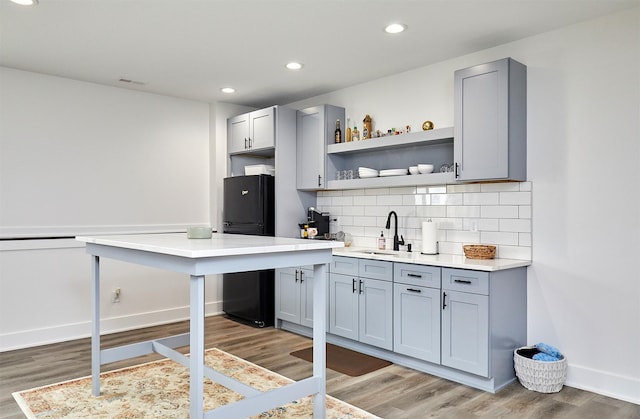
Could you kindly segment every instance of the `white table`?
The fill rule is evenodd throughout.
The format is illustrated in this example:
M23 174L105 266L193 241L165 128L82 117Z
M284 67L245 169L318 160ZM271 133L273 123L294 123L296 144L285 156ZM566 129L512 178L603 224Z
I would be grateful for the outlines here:
M223 234L214 234L211 239L188 239L184 233L79 237L75 239L86 243L86 250L92 257L92 392L94 396L100 396L100 367L104 364L156 352L190 368L190 418L230 418L251 416L309 395L314 395L314 417L325 418L326 379L325 375L326 313L326 288L327 266L332 257L332 249L344 246L341 242ZM218 372L204 365L204 287L205 275L296 266L314 265L314 309L313 347L314 359L312 376L286 386L263 393ZM114 259L184 273L190 275L190 333L102 350L100 346L100 257ZM247 397L236 403L220 407L205 413L203 409L203 382L205 376ZM190 357L186 356L173 349L185 345L190 345Z

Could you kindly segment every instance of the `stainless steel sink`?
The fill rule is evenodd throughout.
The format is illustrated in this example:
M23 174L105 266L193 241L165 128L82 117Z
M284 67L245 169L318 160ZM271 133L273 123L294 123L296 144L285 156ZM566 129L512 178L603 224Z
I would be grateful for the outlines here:
M370 250L359 250L352 253L356 253L370 255L393 256L398 256L398 254L393 252L380 251Z

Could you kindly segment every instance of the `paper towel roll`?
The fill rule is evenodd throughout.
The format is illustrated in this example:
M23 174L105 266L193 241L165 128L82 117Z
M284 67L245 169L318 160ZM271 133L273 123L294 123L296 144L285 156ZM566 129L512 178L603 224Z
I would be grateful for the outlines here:
M437 233L437 227L435 222L429 220L422 223L422 254L438 254Z

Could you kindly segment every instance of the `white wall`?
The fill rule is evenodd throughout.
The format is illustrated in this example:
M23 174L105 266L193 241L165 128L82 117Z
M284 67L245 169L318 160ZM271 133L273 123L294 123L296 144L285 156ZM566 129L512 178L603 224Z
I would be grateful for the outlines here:
M640 253L640 9L637 8L537 36L288 105L299 109L322 103L344 106L349 117L361 127L364 114L371 114L380 130L410 124L415 130L428 118L438 127L453 126L453 72L457 69L510 56L528 66L528 179L532 184L532 234L533 264L528 270L528 339L530 343L546 342L560 348L566 355L569 365L568 385L640 403L640 365L636 352L640 345L640 277L634 263Z
M187 224L209 223L209 104L99 85L0 67L0 199L0 234L3 238L52 236L119 232L184 230ZM72 239L0 240L0 351L87 336L90 332L90 259L79 242ZM140 327L188 318L188 278L178 274L107 260L102 261L102 304L103 330L107 332ZM207 313L221 312L219 285L215 278L207 282ZM122 289L121 303L111 304L110 293L116 286Z

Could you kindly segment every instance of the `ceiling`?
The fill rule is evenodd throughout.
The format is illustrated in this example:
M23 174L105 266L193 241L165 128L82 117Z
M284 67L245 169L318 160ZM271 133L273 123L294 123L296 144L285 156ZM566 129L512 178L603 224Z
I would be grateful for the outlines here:
M40 0L36 7L19 6L7 0L0 0L0 65L79 80L209 102L220 101L257 107L288 103L502 44L578 22L640 5L640 0ZM409 30L397 35L387 35L382 28L390 22L402 22ZM296 73L286 69L284 64L293 60L303 62L304 68ZM226 86L236 87L236 94L224 94L219 89Z

